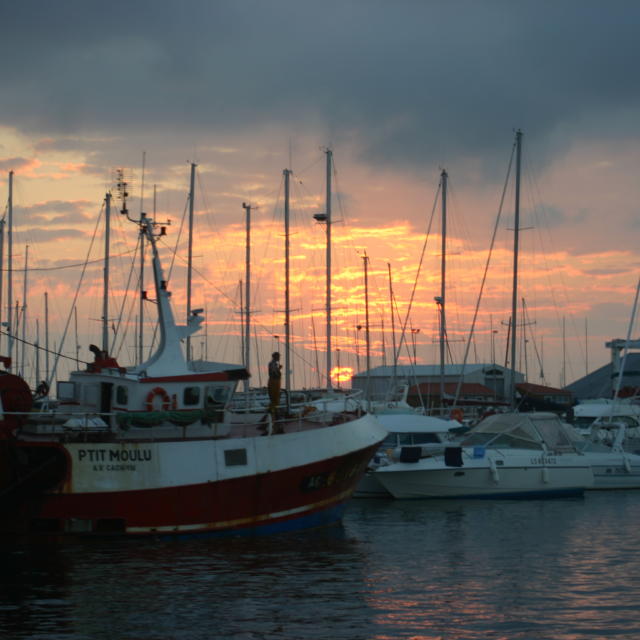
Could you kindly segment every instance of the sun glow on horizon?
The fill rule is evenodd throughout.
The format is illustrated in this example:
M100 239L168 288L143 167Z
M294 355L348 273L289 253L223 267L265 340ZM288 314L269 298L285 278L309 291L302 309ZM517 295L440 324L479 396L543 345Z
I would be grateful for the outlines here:
M342 367L332 367L331 380L348 385L355 371L362 371L368 355L372 367L392 362L394 346L400 363L433 363L439 360L438 342L439 310L434 298L440 293L441 251L440 224L436 215L432 228L424 218L425 205L436 189L391 172L378 175L382 189L355 165L349 165L333 227L331 275L333 362L339 351ZM282 192L277 190L279 171L273 171L273 182L262 166L228 168L214 155L199 175L201 191L196 198L193 306L206 308L206 329L194 337L197 356L236 361L241 350L245 283L246 228L240 193L250 192L254 202L251 223L251 284L252 369L260 370L269 353L278 348L284 331L285 288ZM62 334L84 258L103 203L105 163L55 140L45 145L13 145L0 160L0 167L16 168L14 235L16 260L22 265L29 245L29 289L29 332L35 334L42 312L44 294L50 295L52 335ZM624 331L636 264L633 250L598 246L586 251L580 235L557 247L542 247L537 232L523 235L519 268L520 295L526 299L526 321L522 323L519 367L526 370L535 345L546 372L568 370L568 381L580 375L587 355L586 338L605 361L604 341ZM317 224L312 214L323 209L324 171L315 171L292 184L289 281L293 384L310 384L314 375L323 376L322 355L326 332L326 227ZM461 362L469 336L486 261L493 202L461 188L450 202L449 232L447 236L446 326L450 361ZM512 237L507 222L494 247L468 357L477 363L504 357L511 306ZM171 166L150 168L147 181L160 184L153 202L158 218L175 221L158 248L170 279L175 316L181 318L186 308L185 288L187 239L184 231L184 198L188 185L187 167ZM122 314L117 343L122 359L134 361L135 335L139 309L128 279L134 261L136 236L125 219L112 216L111 315ZM93 344L99 325L103 279L100 242L91 248L82 297L78 300L79 344ZM153 348L155 315L150 304L143 311L145 350ZM569 318L566 366L558 357L562 352L562 316ZM141 177L132 170L131 202L141 201ZM611 305L616 305L619 328L611 326ZM365 251L369 260L366 284L362 260ZM14 266L14 286L23 284ZM584 324L589 315L588 337ZM589 296L575 295L588 289Z
M350 381L354 373L354 369L351 367L336 367L332 367L330 376L333 381L337 383L345 383Z

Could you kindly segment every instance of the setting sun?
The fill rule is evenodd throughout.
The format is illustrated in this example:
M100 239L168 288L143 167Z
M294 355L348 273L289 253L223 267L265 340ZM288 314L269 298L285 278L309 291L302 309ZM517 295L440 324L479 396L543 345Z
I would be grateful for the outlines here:
M349 382L354 374L354 371L352 367L337 367L337 366L331 369L331 378L334 382L338 383Z

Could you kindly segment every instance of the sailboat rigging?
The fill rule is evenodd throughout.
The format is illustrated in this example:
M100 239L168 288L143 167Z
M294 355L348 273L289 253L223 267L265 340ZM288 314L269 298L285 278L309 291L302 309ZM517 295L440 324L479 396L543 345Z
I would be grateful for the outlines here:
M165 233L165 227L143 213L139 220L131 219L124 205L122 213L144 237L150 249L159 339L155 351L143 362L124 368L113 357L92 344L94 361L72 373L67 381L59 382L57 400L44 412L31 411L31 393L22 379L7 373L0 377L0 397L5 412L0 416L0 462L4 471L0 483L0 501L3 511L0 533L55 536L119 535L136 536L262 535L334 523L340 519L347 502L386 432L369 414L332 408L291 419L279 419L275 429L266 411L255 415L253 420L234 421L229 405L238 382L249 375L244 367L210 363L206 371L195 371L180 343L199 329L203 319L195 309L183 325L176 324L168 284L161 263L156 239Z

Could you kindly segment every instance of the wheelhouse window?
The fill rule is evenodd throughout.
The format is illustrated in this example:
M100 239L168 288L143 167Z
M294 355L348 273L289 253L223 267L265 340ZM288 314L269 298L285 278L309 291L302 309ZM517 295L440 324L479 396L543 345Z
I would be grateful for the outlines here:
M124 386L118 385L116 388L116 403L121 406L126 406L128 403L128 389Z
M76 389L75 388L75 382L69 381L57 381L57 398L61 401L65 401L67 402L75 400Z
M98 406L98 400L100 396L100 389L99 385L95 384L88 384L82 388L82 402L86 405L90 407L94 406Z
M428 433L412 433L412 444L438 443L441 441L436 433Z
M211 386L206 388L206 406L210 407L214 406L217 407L221 405L226 405L228 399L230 394L230 387L217 387Z
M197 406L200 402L200 387L188 387L184 389L183 398L183 402L185 406Z
M383 441L381 446L387 448L392 447L396 447L398 444L397 434L395 433L389 433Z

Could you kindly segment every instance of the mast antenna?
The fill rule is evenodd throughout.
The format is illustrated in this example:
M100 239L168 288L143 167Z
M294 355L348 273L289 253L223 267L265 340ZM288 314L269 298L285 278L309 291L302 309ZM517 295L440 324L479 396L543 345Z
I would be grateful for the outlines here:
M117 168L115 174L117 199L121 204L120 214L128 216L127 201L129 194L128 190L129 188L129 183L125 177L125 170L122 168Z

